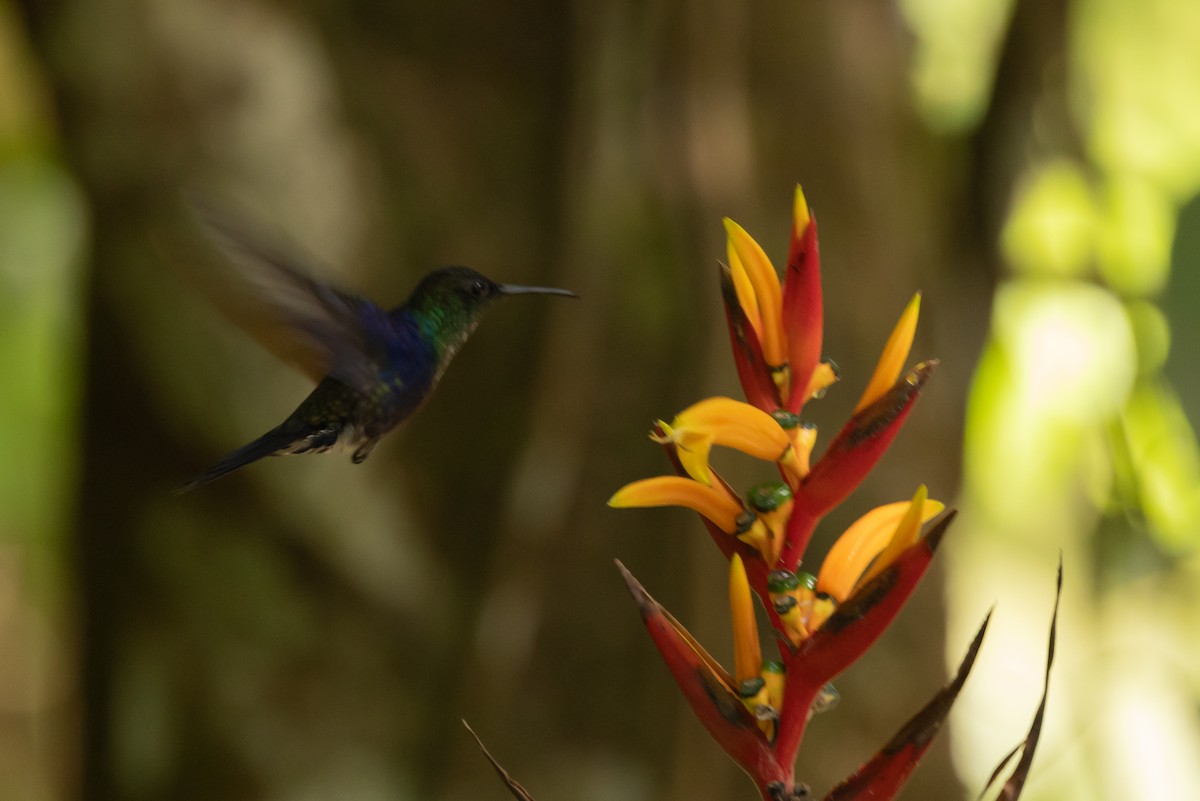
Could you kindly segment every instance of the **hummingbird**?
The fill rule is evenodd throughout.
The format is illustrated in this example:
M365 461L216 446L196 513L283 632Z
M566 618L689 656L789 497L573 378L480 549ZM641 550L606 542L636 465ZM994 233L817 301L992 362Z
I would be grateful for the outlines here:
M207 470L176 490L177 494L196 489L263 457L350 450L352 463L362 463L385 434L414 414L429 397L449 364L477 326L485 309L499 298L527 293L579 297L564 289L498 283L472 269L458 265L434 270L422 279L404 303L390 310L316 280L294 255L237 226L210 207L193 203L195 213L247 283L250 306L228 313L275 354L301 368L319 383L282 423L251 442L223 456Z

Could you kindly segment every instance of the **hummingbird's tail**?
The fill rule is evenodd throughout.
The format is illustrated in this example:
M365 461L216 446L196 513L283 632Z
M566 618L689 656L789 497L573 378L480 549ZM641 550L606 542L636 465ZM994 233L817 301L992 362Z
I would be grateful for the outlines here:
M294 427L285 422L257 439L225 455L207 470L190 481L175 489L173 494L181 494L205 485L231 472L259 459L282 452L287 452L296 442L298 434Z

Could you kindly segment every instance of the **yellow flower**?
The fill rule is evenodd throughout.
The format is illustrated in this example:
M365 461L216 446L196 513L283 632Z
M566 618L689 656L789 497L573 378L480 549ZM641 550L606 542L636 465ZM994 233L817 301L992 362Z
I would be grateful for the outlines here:
M829 552L819 574L817 589L841 603L888 566L917 539L922 524L941 512L945 505L928 499L926 487L921 485L910 502L899 502L876 508L851 525Z
M762 543L754 543L769 566L778 560L784 537L785 529L794 505L794 496L790 488L782 482L770 482L755 486L749 491L747 498L750 507L758 518L752 528L760 527L764 534Z
M774 732L774 721L778 708L771 704L771 688L764 673L762 656L754 608L754 601L745 568L740 556L734 554L730 561L729 582L729 595L734 645L734 676L742 702L755 717L761 730L770 738ZM782 698L782 685L774 689Z
M746 571L740 556L734 554L730 561L729 580L729 593L735 653L734 679L739 682L760 677L762 662L761 651L754 611L754 603Z
M891 334L886 344L870 381L854 410L856 414L890 390L899 377L910 352L918 321L921 295L918 291L907 305Z
M848 528L829 551L816 578L806 574L797 575L787 571L773 571L768 578L768 590L775 610L794 645L818 630L839 605L849 599L863 586L894 562L919 536L921 525L941 512L944 507L940 502L927 499L926 487L921 485L912 500L884 505L867 513Z
M805 400L822 397L829 386L838 381L839 377L835 363L828 361L818 363L814 370L805 392Z
M722 531L734 536L759 551L767 565L773 564L778 558L786 526L794 504L794 496L789 486L781 482L770 482L753 487L747 495L749 510L723 486L704 485L690 478L675 476L660 476L632 482L619 490L608 500L608 505L615 508L681 506L700 513Z
M787 367L787 354L781 321L782 291L777 272L761 247L741 226L729 218L724 218L727 235L727 251L734 282L742 306L760 338L764 356L773 371ZM788 386L777 376L776 383L782 387ZM746 293L747 284L751 291Z
M693 479L710 486L712 482L709 466L709 454L713 445L733 448L760 459L777 462L798 481L803 477L802 465L786 432L772 416L749 404L724 397L714 397L699 402L679 413L670 424L658 420L658 432L650 434L656 442L673 444L682 467Z
M744 513L741 504L724 489L702 484L689 478L674 476L661 476L633 482L618 490L608 501L609 506L616 508L673 506L682 506L698 512L726 533L735 534L741 528L739 519Z

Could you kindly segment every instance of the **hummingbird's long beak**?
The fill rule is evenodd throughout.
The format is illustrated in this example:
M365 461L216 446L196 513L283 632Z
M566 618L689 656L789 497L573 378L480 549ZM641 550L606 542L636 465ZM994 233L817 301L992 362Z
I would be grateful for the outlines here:
M499 293L505 295L528 294L542 294L557 295L578 298L577 294L571 291L558 288L538 287L507 284L499 284L498 289Z

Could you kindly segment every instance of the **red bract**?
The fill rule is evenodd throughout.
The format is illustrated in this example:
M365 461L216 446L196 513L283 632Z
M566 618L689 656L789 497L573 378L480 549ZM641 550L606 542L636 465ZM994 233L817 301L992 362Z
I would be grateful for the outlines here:
M979 629L957 671L955 678L912 718L897 733L875 756L825 796L824 801L890 801L900 790L940 729L965 682L981 646L990 618L990 613Z
M798 414L807 397L805 391L820 360L823 330L823 310L816 220L808 214L802 193L797 187L793 228L783 292L782 322L788 343L791 378L787 409Z
M746 707L738 693L735 680L642 586L618 560L617 565L640 610L647 630L692 709L713 738L741 767L752 775L778 772L769 742L759 729L756 718Z
M789 564L793 569L806 548L817 520L845 500L870 472L897 435L926 382L938 364L938 360L930 360L919 365L895 384L892 389L851 418L812 469L797 491L797 511L794 517L793 529L788 532L787 544L796 561Z

